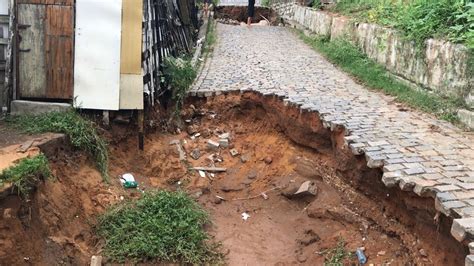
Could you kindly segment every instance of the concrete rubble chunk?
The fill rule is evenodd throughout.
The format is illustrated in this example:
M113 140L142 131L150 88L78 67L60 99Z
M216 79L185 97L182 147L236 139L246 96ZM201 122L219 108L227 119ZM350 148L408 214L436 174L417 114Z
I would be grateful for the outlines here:
M470 229L474 228L474 218L463 218L459 219L454 219L452 225L451 229L451 233L455 239L461 242L466 238L467 232Z
M217 142L212 140L208 140L207 143L207 147L208 149L213 151L218 149L220 144Z
M225 148L229 147L229 140L225 138L221 139L219 139L219 146Z
M229 151L232 157L237 157L235 156L239 155L239 153L236 149L232 149Z
M465 262L465 266L474 266L474 255L468 255L467 257L466 255Z

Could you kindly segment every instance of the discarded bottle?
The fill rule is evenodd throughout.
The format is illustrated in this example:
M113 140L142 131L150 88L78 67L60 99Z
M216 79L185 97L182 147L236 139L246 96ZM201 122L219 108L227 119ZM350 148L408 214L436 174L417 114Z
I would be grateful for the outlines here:
M355 254L356 252L356 255L360 264L362 265L366 264L367 260L367 259L362 249L358 248L357 247Z
M138 183L135 181L126 181L123 183L123 187L126 188L136 188L138 187Z

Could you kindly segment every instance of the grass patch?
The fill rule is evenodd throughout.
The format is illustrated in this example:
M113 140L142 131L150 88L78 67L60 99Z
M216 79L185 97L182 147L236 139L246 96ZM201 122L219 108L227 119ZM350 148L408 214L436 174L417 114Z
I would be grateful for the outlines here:
M49 178L51 174L49 166L48 161L45 155L41 154L31 158L27 158L23 159L17 164L6 169L0 174L0 187L6 182L11 183L18 189L19 194L24 196L29 194L32 188L39 180Z
M382 66L373 60L369 59L363 52L349 42L341 39L333 41L326 39L315 37L309 37L300 32L299 34L303 41L322 54L330 61L340 67L341 69L357 78L362 83L366 86L373 89L382 91L387 94L394 96L399 101L405 103L409 106L435 115L441 119L455 123L458 122L456 111L464 106L463 99L446 98L424 91L415 90L408 86L397 80Z
M219 264L222 260L222 256L217 250L217 245L209 242L208 236L203 227L209 221L206 213L196 202L183 192L158 191L145 193L142 198L134 202L128 202L115 206L99 218L98 229L99 234L106 239L105 254L118 262L123 262L127 260L140 261L150 261L187 263L200 265L205 264Z
M204 53L206 56L211 52L212 52L213 47L217 40L216 27L216 23L213 18L210 17L208 21L206 36L204 47Z
M10 117L8 120L9 124L16 128L29 133L43 133L47 132L62 133L66 134L69 138L73 146L87 152L94 157L97 166L105 181L108 181L108 152L107 145L104 139L100 137L94 124L90 121L85 119L73 109L72 109L66 112L54 112L38 115L29 115Z

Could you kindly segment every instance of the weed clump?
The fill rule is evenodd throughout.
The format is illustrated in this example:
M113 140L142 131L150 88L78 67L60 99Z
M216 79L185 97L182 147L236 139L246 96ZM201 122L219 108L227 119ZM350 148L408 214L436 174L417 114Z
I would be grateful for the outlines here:
M170 57L165 59L165 64L164 71L165 79L170 86L172 91L172 99L175 103L175 115L178 116L183 104L185 98L187 94L188 90L194 81L196 77L196 71L191 64L190 60L186 60L182 58L176 58Z
M11 183L17 188L20 195L24 196L28 195L31 189L39 180L49 178L51 173L46 156L42 154L31 158L27 158L23 159L17 164L6 169L0 173L0 187L6 182Z
M37 115L27 115L11 117L8 119L9 123L15 127L28 133L42 133L46 132L63 133L69 137L73 146L87 152L94 157L98 168L101 173L104 180L108 181L108 151L106 142L98 133L94 124L90 121L85 119L74 110L72 109L66 112L53 112Z
M215 264L220 262L222 255L216 251L217 245L209 243L208 236L203 227L209 221L208 216L195 201L183 192L158 191L145 193L142 198L134 202L128 202L115 206L99 218L98 227L98 233L106 239L105 254L117 262L124 262L125 260L142 261L176 262L202 265L203 264Z

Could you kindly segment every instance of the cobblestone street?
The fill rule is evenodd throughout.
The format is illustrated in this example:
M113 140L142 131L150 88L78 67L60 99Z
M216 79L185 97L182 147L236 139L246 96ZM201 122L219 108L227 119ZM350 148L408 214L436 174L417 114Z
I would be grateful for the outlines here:
M210 96L232 91L247 91L251 90L264 95L281 97L286 102L300 106L302 110L318 112L327 127L332 129L342 125L346 130L346 141L355 155L365 154L369 168L383 168L383 182L388 187L398 186L405 191L412 191L421 196L431 196L436 198L435 208L448 216L455 218L451 232L458 241L471 240L470 232L474 231L474 138L472 134L463 132L449 123L438 120L429 115L407 109L392 98L367 89L357 83L347 75L339 70L299 39L297 35L282 27L263 27L255 26L251 28L218 24L217 29L218 40L213 53L204 65L203 71L190 94L201 96Z

